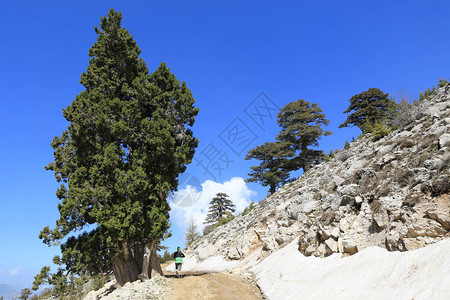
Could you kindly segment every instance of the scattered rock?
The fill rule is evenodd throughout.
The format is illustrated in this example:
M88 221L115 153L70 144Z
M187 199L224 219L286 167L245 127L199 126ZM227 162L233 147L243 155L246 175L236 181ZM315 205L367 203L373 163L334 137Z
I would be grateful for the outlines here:
M446 134L442 134L439 139L439 147L442 148L448 146L450 146L450 133L444 133Z
M325 243L327 247L332 251L330 252L338 252L338 245L336 241L334 239L331 238L327 240L326 239Z
M358 252L358 248L356 242L350 237L347 236L343 238L342 243L342 252L347 253L351 255L356 253Z
M427 210L425 214L432 219L433 219L440 223L446 230L450 230L450 209L449 207L447 212L443 211L439 211L435 209L431 209Z

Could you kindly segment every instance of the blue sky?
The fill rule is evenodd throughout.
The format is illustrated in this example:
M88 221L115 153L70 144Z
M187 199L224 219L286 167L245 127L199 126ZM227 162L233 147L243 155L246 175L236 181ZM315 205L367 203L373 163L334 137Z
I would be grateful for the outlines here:
M2 104L0 112L0 155L3 159L0 175L0 281L21 288L31 285L32 277L59 252L58 248L47 248L38 238L39 230L48 225L53 226L58 216L55 192L57 186L53 174L44 170L44 166L52 160L51 140L68 126L61 113L82 89L78 79L88 64L88 50L97 39L93 28L111 7L123 12L123 26L131 32L142 50L141 56L153 72L162 61L167 62L178 79L188 82L200 110L193 130L200 141L195 162L187 169L198 186L206 189L194 198L201 207L173 205L173 237L165 243L173 250L178 244L183 245L184 218L192 214L200 225L208 196L221 189L231 193L240 207L252 199L260 201L268 191L257 184L243 184L251 165L258 163L243 160L247 151L264 142L272 140L278 131L273 110L297 99L318 103L330 121L328 128L335 133L320 140L320 149L340 148L360 132L354 128L337 129L346 117L343 113L351 96L374 87L395 95L403 88L416 97L420 91L435 84L440 77L448 78L450 66L449 52L450 4L446 1L287 1L278 4L273 1L145 1L74 1L69 3L58 1L9 1L1 5L0 31L1 41L0 53ZM246 132L243 136L230 135L233 131ZM208 154L215 153L214 160L208 161ZM254 115L259 107L261 116Z

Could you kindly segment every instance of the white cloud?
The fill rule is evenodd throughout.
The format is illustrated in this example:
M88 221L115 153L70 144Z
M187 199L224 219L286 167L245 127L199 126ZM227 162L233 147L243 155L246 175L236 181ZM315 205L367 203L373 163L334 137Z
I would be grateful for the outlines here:
M244 208L248 206L251 200L256 196L256 192L249 189L243 178L239 177L234 177L227 181L220 183L208 180L201 184L201 191L200 191L189 185L185 188L178 191L173 197L172 201L170 201L171 209L170 213L173 224L184 232L187 226L187 222L192 215L201 233L205 225L203 223L208 212L209 203L214 196L220 192L226 193L232 201L236 207L236 213L242 212Z
M8 272L10 276L14 276L18 274L19 274L19 272L23 269L25 268L22 266L19 267L15 268L8 271Z

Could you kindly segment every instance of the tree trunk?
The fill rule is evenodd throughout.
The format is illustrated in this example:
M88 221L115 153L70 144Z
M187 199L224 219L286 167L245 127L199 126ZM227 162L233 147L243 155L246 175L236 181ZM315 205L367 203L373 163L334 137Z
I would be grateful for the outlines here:
M122 243L121 246L122 250L120 253L113 257L112 262L114 274L117 282L121 287L126 283L138 280L139 268L129 248L128 247L127 243Z
M275 193L276 189L276 184L270 184L270 188L269 191L270 195L273 195Z
M157 256L157 252L158 241L156 240L151 242L145 243L143 251L142 260L141 274L139 274L139 279L143 281L149 279L157 274L164 275Z
M160 263L157 256L157 247L158 243L155 243L153 248L151 249L150 256L150 264L149 271L152 277L158 274L162 276L164 276Z
M139 278L142 282L151 278L151 273L149 268L150 266L150 259L151 253L152 243L145 243L143 252L142 257L141 274L139 274Z
M129 249L126 243L123 243L121 247L122 249L121 253L115 256L112 261L113 269L117 282L121 286L128 282L132 282L139 279L144 281L149 279L157 274L164 275L157 256L157 247L159 243L159 240L155 240L144 244L135 244L133 248L133 252Z

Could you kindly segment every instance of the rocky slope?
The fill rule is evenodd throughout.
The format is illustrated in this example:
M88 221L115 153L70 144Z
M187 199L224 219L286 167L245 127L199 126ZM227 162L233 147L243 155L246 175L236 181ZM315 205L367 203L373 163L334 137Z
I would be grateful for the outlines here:
M238 267L240 271L245 273L272 253L295 241L298 251L304 256L326 257L338 252L341 257L352 255L370 246L377 246L392 251L405 251L417 249L450 237L450 84L435 91L433 95L421 105L424 110L418 119L376 141L369 135L351 143L351 148L340 151L331 161L315 166L295 181L282 187L272 196L262 201L247 215L238 217L195 242L188 251L192 269L227 270Z

